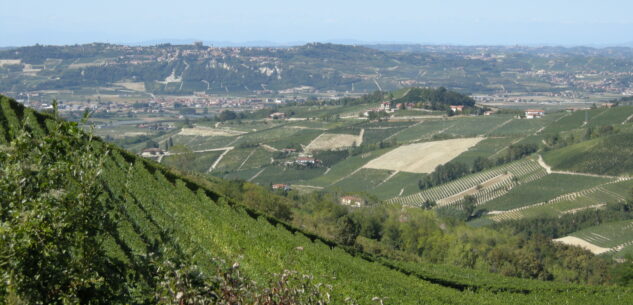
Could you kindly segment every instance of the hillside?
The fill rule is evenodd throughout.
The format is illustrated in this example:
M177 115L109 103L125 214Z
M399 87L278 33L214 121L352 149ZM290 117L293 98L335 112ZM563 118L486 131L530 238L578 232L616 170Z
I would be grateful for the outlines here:
M386 304L505 304L509 302L520 304L562 303L571 300L576 303L621 304L621 297L630 295L631 291L622 288L592 287L515 279L480 273L469 275L462 270L447 268L438 270L423 264L411 265L373 256L340 246L332 242L307 233L245 207L213 190L212 182L205 186L150 161L143 160L116 147L88 137L68 123L58 125L53 117L33 112L2 96L0 116L0 152L3 174L2 196L2 218L4 226L0 255L30 253L28 257L10 256L9 264L0 264L2 277L21 278L2 287L1 298L30 300L34 304L40 295L45 303L62 302L55 296L109 303L155 303L162 294L182 297L184 286L161 286L165 283L178 283L178 271L161 273L172 261L186 267L188 261L198 266L201 277L214 278L221 260L239 263L239 270L262 285L275 278L272 274L292 270L311 275L316 282L332 285L332 302L337 305L349 296L361 304L371 304L374 297L383 298ZM83 275L91 279L85 284L63 276L65 263L63 247L74 240L66 236L75 236L88 243L75 229L90 228L98 239L84 245L92 245L92 251L102 252L104 260L95 262L80 253L73 254L69 265L82 263L91 272ZM34 213L50 213L50 219L63 219L69 227L59 228L44 220L32 222L63 234L40 236L40 242L48 242L51 248L41 249L38 243L26 242L31 234L38 234L38 227L25 227L21 235L8 235L12 228L20 228L25 216ZM77 201L72 195L82 194L81 185L106 191L92 199ZM34 270L20 264L26 259L45 258L49 258L40 262L45 269ZM77 171L55 172L64 166L77 166L78 171L97 179L75 180ZM21 170L20 160L36 160L43 171ZM92 214L92 222L76 224L71 212ZM40 204L17 205L12 199L28 196ZM44 271L50 272L42 280L55 286L33 286L40 277L34 275ZM186 292L187 297L204 288L194 280ZM11 180L22 173L30 173L32 180ZM5 244L13 238L22 241L19 248ZM56 184L50 184L49 177L57 177ZM82 208L64 205L79 203ZM9 192L13 186L21 193ZM9 206L18 207L9 214Z
M616 176L633 174L633 161L631 157L633 154L633 133L620 133L583 142L572 145L545 153L543 158L553 169L558 170Z
M588 84L600 84L600 90L617 86L617 93L623 92L631 84L626 75L633 65L630 50L594 50L586 52L574 52L565 49L509 48L467 48L443 46L429 47L422 52L394 50L387 48L374 49L366 47L316 43L286 48L220 48L203 46L166 44L144 47L95 43L75 46L34 46L0 50L0 72L6 76L0 86L1 92L20 92L38 90L53 90L62 95L69 90L75 91L68 96L135 94L139 97L146 97L145 92L156 94L191 94L196 91L214 94L256 93L267 94L278 92L285 94L307 90L312 93L334 90L341 92L365 92L394 90L413 85L426 86L444 86L465 92L477 92L494 93L501 89L505 92L550 92L557 95L566 90L579 90L593 96L592 90L587 90ZM604 71L608 76L598 78L590 71ZM573 77L577 73L587 73L582 79ZM557 75L565 78L562 82L551 78ZM572 84L566 79L575 79Z

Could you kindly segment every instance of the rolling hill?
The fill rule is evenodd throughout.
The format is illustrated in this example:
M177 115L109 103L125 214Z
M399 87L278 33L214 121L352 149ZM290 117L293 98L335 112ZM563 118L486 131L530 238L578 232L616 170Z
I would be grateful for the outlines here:
M553 169L557 170L617 176L622 175L629 175L633 174L633 161L630 156L633 155L633 134L629 133L620 133L586 141L548 152L542 157Z
M251 285L265 288L277 279L273 274L291 270L310 276L317 290L331 295L331 304L342 304L349 298L360 304L373 304L384 300L384 304L558 304L562 303L589 304L622 304L622 299L630 298L632 291L626 288L586 286L518 279L448 267L437 268L429 264L413 264L370 255L306 232L247 207L215 190L214 182L184 175L91 137L70 123L61 122L53 116L34 112L5 97L0 97L0 162L3 171L1 209L2 224L0 256L7 258L0 265L2 278L0 300L10 303L53 303L90 301L96 303L195 303L195 297L207 297L207 302L217 302L228 289L237 281L234 271L259 283ZM223 261L233 264L231 273L222 271ZM32 268L24 262L39 262L41 268ZM247 291L245 284L236 294Z

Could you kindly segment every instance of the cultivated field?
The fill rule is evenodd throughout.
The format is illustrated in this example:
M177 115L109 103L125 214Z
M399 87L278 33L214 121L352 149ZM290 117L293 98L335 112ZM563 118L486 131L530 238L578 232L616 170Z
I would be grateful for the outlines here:
M474 195L477 199L478 206L479 205L504 195L516 185L530 182L541 178L547 174L543 168L536 162L528 159L523 159L464 177L456 180L409 195L405 195L388 200L388 202L406 205L418 206L426 200L440 201L441 200L463 192L487 182L495 182L487 187L483 187ZM458 200L443 200L443 206L462 204L460 198L455 198ZM506 175L508 173L517 179L516 183L511 179L495 179L498 177Z
M448 140L427 142L402 146L384 155L371 161L364 166L366 168L393 170L417 173L430 173L434 171L437 166L447 163L482 140L484 139L480 137L474 138L454 139Z
M628 220L602 224L575 232L566 237L555 240L570 244L569 242L576 242L576 244L591 251L596 254L608 254L617 257L621 257L630 251L633 244L633 221Z
M19 59L4 59L0 60L0 67L6 65L17 65L21 64L21 60Z
M145 92L145 83L143 82L117 82L119 83L114 83L114 85L120 86L130 90Z
M234 136L243 134L243 132L233 130L223 129L217 129L205 127L197 126L192 128L184 128L178 133L179 135L188 136Z
M319 136L306 146L305 151L330 150L335 150L350 147L354 145L358 145L362 144L362 140L363 132L359 135L343 134L332 134L324 133Z
M608 252L611 248L605 248L597 246L582 239L572 236L567 236L562 238L556 239L554 239L555 242L559 242L567 245L576 246L583 248L590 251L596 255Z

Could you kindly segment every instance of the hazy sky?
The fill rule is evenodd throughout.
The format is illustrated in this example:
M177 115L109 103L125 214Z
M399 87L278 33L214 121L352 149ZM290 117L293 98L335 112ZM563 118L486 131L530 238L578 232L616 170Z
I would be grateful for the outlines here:
M242 1L166 0L0 0L0 46L15 46L36 44L63 44L96 42L129 43L171 39L194 39L208 41L230 41L234 42L267 41L280 43L343 40L370 42L402 42L444 44L536 44L591 45L619 44L633 42L633 0L466 0L416 1L390 0L386 1L276 0Z

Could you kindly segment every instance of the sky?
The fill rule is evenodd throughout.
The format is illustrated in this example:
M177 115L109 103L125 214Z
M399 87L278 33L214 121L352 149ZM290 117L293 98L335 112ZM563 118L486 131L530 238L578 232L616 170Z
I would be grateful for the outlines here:
M305 1L301 0L218 1L214 0L108 0L102 1L80 0L0 0L0 46L20 46L38 44L69 44L99 42L136 44L157 41L196 40L221 43L273 42L280 44L298 44L308 42L407 43L469 45L582 45L599 46L633 44L633 0L467 0L415 1L393 0L384 1L330 0Z

